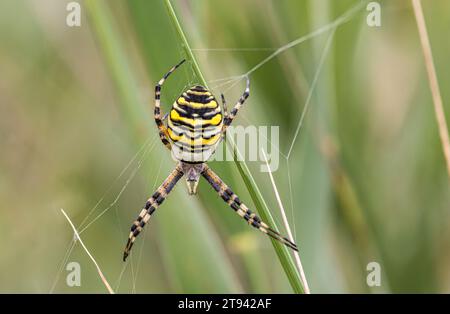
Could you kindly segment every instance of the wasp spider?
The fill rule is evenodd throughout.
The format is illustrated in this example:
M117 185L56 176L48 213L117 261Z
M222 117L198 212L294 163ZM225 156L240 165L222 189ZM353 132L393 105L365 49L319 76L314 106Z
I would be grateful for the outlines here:
M217 102L212 93L202 86L194 86L183 93L174 103L168 116L167 127L163 121L167 117L162 115L160 104L161 88L164 82L185 60L183 60L169 71L157 84L155 88L155 101L154 118L159 131L159 135L162 142L172 153L172 155L178 162L175 168L147 202L132 226L128 241L126 245L123 257L125 261L137 237L147 223L154 212L163 202L180 179L185 175L188 187L189 194L195 194L200 177L202 175L213 188L230 207L250 225L284 244L290 248L297 251L297 246L288 239L282 236L276 231L272 229L244 204L237 196L209 167L206 163L213 153L223 137L227 128L232 122L238 111L249 95L249 81L247 77L247 87L234 108L228 113L225 107L225 100L222 94L222 108Z

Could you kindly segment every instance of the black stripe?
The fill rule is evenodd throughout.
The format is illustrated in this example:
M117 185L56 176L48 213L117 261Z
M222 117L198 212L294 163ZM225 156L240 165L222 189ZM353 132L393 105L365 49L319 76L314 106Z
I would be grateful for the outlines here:
M208 91L205 87L200 85L197 85L193 87L188 90L199 92L206 92Z
M212 101L216 101L217 102L213 95L199 95L191 93L190 92L188 89L187 93L189 97L189 99L183 96L184 99L189 102L201 103L202 104L207 104Z
M258 228L261 226L261 220L256 216L252 218L248 213L249 211L244 215L244 217L248 222L250 219L254 219L253 220L251 224L253 227ZM277 232L273 232L276 234L281 238L282 238ZM270 228L268 229L272 231Z
M237 204L233 203L229 206L232 208L236 211L238 211L240 208Z
M217 132L213 133L210 134L212 135L206 136L205 137L202 133L202 138L205 139L210 139L220 133L221 133L221 129L220 128ZM206 133L205 131L204 133Z
M212 177L212 175L207 171L206 171L202 173L203 177L207 180L214 189L215 191L219 192L220 190L220 184L215 181Z
M161 196L158 196L155 200L155 202L159 205L161 205L165 198L160 195Z
M168 129L172 131L176 136L183 136L183 135L189 139L190 140L195 140L200 138L205 139L210 139L215 136L216 136L221 133L221 129L219 128L216 132L210 133L210 135L205 136L204 134L208 133L206 132L194 132L195 135L193 136L189 135L187 131L186 130L182 130L182 132L179 132L175 130L171 127L169 125Z
M168 194L173 188L178 181L183 175L183 173L179 171L177 171L177 173L172 180L168 185L166 188L166 194Z
M175 130L169 126L168 129L169 129L177 136L181 136L183 135L187 137L188 139L193 140L201 138L205 139L209 139L215 136L220 133L221 133L221 129L219 127L218 130L215 132L211 133L211 135L205 136L203 135L207 133L208 132L194 132L195 136L192 136L188 134L186 130L182 130L182 132L179 132Z
M198 128L192 129L183 125L173 125L176 127L181 129L183 133L184 132L189 132L197 134L198 133L202 134L208 132L216 131L218 128L219 132L221 130L220 126L213 126L202 128L204 129ZM173 122L172 120L169 121ZM176 133L179 134L181 133ZM173 128L172 129L173 131Z
M195 161L183 160L184 163L195 165L202 164L205 162L203 161Z
M226 193L222 193L222 194L221 196L224 201L227 202L230 200L230 195L229 195Z
M220 114L223 116L222 112L220 109L218 112L216 107L214 110L213 108L210 112L206 112L202 114L202 118L205 119L210 119L215 116L215 115Z
M179 141L174 141L174 144L182 147L179 147L186 151L193 152L198 152L207 151L216 144L217 143L215 143L211 145L207 144L197 145L193 145L189 144Z
M212 126L216 127L219 126L222 120L216 125L214 124L208 123L201 126L194 126L190 124L180 120L173 120L169 115L169 118L174 125L182 125L186 127L191 131L197 131L197 133L200 129L202 131L208 127L212 127Z
M153 214L156 209L156 207L152 206L148 209L148 214L151 215Z
M192 145L184 143L180 141L175 141L174 144L176 145L184 151L195 153L207 151L212 147L215 145Z
M179 99L176 100L177 104L180 110L179 109L178 111L176 107L173 107L180 115L181 116L189 118L194 118L194 113L195 114L199 115L199 117L195 117L197 119L201 118L205 118L211 115L214 115L222 112L216 112L218 106L211 108L204 107L202 108L195 108L191 107L188 105L181 104L179 103Z
M155 199L159 197L161 195L159 191L156 191L152 196L153 199Z

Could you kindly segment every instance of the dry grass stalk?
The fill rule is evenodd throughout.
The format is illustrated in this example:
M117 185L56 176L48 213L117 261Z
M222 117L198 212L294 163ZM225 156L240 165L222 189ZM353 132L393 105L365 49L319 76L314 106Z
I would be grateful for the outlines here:
M426 25L420 0L412 0L413 7L417 24L426 66L430 88L431 90L434 106L436 118L438 125L442 148L444 153L447 167L447 171L450 179L450 143L443 105L433 59L432 52L428 36Z
M60 210L68 221L73 230L74 234L76 238L80 243L94 264L102 281L110 294L114 294L114 292L103 273L100 268L98 264L85 245L81 239L78 232L70 219L63 209Z

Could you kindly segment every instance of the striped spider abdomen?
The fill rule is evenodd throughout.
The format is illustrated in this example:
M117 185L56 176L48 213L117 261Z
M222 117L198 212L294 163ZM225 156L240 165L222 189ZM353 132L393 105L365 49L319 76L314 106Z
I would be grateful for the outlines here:
M206 162L214 152L222 136L223 118L222 109L216 100L215 96L203 86L197 85L182 93L174 103L168 117L168 132L169 138L172 142L172 155L175 160L191 163L197 163Z

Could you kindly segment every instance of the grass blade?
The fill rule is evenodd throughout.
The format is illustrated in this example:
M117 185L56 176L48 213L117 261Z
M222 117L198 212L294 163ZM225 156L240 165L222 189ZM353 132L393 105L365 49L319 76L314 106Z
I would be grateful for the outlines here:
M261 193L245 161L239 161L235 157L235 163L254 203L257 211L263 220L276 229L276 225L271 215L267 205L263 198ZM304 293L299 274L296 268L293 260L286 247L275 240L271 239L273 245L282 266L295 293ZM169 0L165 0L168 13L175 28L184 51L186 55L186 59L192 64L193 69L199 80L206 87L207 83L193 54L188 41L186 37L172 5ZM240 154L232 139L226 141L232 146L232 150Z
M257 211L263 220L276 229L276 225L271 215L267 205L263 198L261 193L245 161L239 161L235 157L235 163L254 203ZM273 245L282 266L295 293L304 293L299 274L296 269L294 262L286 247L275 240L271 239ZM165 0L169 15L176 29L183 48L186 54L186 59L191 62L193 69L201 83L205 86L207 86L206 82L185 35L170 1L169 0ZM232 150L240 154L232 139L226 141L232 146Z
M266 154L262 148L262 152L267 166L269 170L268 171L271 182L282 216L283 222L285 226L286 232L287 230L289 241L296 243L292 233L281 199L271 170L269 164ZM303 288L306 294L310 294L310 290L309 287L300 258L299 252L295 251L293 253L296 261L298 270L300 273L301 281L302 279Z

